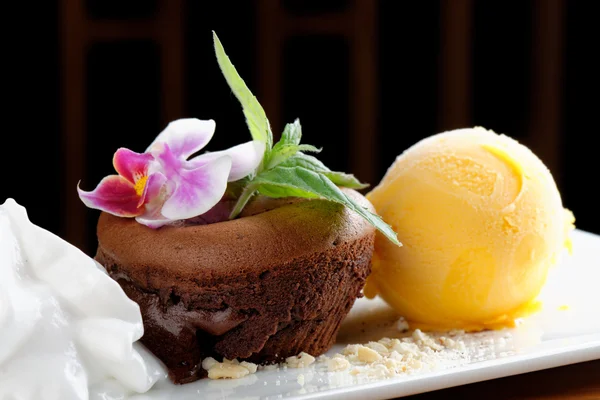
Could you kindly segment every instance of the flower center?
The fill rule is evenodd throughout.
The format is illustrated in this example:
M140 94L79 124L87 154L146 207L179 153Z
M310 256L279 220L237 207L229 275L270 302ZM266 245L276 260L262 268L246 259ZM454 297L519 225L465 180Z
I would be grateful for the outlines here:
M137 195L141 197L143 193L146 183L148 176L141 176L136 182L134 187Z

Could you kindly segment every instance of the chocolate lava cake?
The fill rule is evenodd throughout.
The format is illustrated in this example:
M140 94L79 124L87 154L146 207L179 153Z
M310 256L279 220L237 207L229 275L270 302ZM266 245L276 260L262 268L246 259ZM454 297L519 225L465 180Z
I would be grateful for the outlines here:
M140 305L145 332L141 340L168 368L171 380L176 383L186 383L207 376L200 363L204 357L245 360L261 364L278 362L302 352L317 356L327 351L333 344L342 321L361 292L370 267L376 229L364 219L343 205L323 200L274 199L258 197L244 209L241 217L233 220L202 225L165 226L159 229L151 229L130 218L119 217L103 212L97 226L98 246L96 258L122 287L129 297ZM374 212L372 205L359 193L350 189L341 189L363 206Z

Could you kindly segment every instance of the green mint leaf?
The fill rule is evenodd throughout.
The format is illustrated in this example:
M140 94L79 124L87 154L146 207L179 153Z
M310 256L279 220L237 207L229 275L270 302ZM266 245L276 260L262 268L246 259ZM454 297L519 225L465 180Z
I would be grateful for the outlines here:
M231 62L215 32L213 30L214 48L219 66L230 88L242 106L248 127L254 140L259 140L267 145L266 150L271 150L273 143L273 137L269 122L263 108L244 82Z
M363 189L369 187L369 184L361 183L355 176L351 174L347 174L342 172L331 171L321 173L329 179L335 184L339 186L355 189Z
M318 148L312 145L304 144L300 144L299 147L299 151L310 152L314 152L318 153L322 151L322 149L320 148Z
M391 227L384 222L381 217L364 208L343 192L326 176L321 173L317 172L301 167L285 167L279 166L270 170L264 171L255 177L252 183L258 186L258 191L263 194L272 197L284 197L291 196L311 198L321 198L342 204L354 211L364 218L396 245L401 246L396 234Z
M290 158L296 155L298 152L303 151L319 152L322 150L311 145L306 145L286 144L282 141L278 141L275 145L271 151L267 153L265 165L265 169L271 169L284 162Z
M303 153L297 153L292 157L287 160L280 165L283 167L301 167L317 172L330 172L330 169L324 165L321 161L314 157Z
M282 186L275 184L268 184L263 181L258 187L258 192L262 195L274 198L295 197L311 199L317 199L322 197L311 192L298 188L291 186Z
M298 118L292 123L288 123L285 127L280 140L278 143L299 145L301 140L302 132L301 126Z
M315 157L298 152L293 156L281 163L280 166L285 167L302 167L312 171L321 173L331 180L335 185L355 189L364 189L370 185L362 183L353 175L329 170L322 162L315 158Z
M265 165L266 165L265 169L271 169L275 167L288 159L296 154L299 150L300 145L294 144L286 144L282 141L278 141L275 145L272 150L267 154Z
M272 150L267 152L264 164L266 169L270 169L280 164L300 151L320 152L322 150L311 145L300 144L301 136L301 128L299 120L297 119L292 123L286 124L280 140L273 146Z
M291 157L292 157L300 151L308 151L319 152L322 150L310 145L304 145L284 144L283 145L281 141L276 143L272 150L266 155L265 169L271 169L284 162Z

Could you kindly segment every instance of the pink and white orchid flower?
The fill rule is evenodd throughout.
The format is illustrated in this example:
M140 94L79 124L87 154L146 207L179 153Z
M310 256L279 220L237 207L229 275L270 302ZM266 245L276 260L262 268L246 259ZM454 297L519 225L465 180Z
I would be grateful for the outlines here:
M80 198L86 206L123 217L135 217L138 222L152 228L157 228L174 221L187 219L204 214L217 204L226 191L227 183L241 179L254 171L261 162L266 145L259 141L251 141L222 151L205 153L188 159L192 155L205 147L214 134L215 124L213 120L202 120L191 118L173 121L156 138L144 153L137 153L125 148L118 149L113 158L113 164L118 175L111 175L104 178L93 191L87 192L77 188Z

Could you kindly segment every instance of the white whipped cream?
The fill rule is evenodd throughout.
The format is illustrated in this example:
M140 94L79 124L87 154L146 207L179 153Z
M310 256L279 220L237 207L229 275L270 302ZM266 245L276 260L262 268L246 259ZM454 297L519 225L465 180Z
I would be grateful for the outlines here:
M127 297L118 284L108 276L100 264L57 236L31 223L24 208L9 198L0 208L0 400L75 400L124 398L136 393L146 393L158 379L165 380L165 370L158 360L140 344L135 342L143 335L142 317L138 305Z

